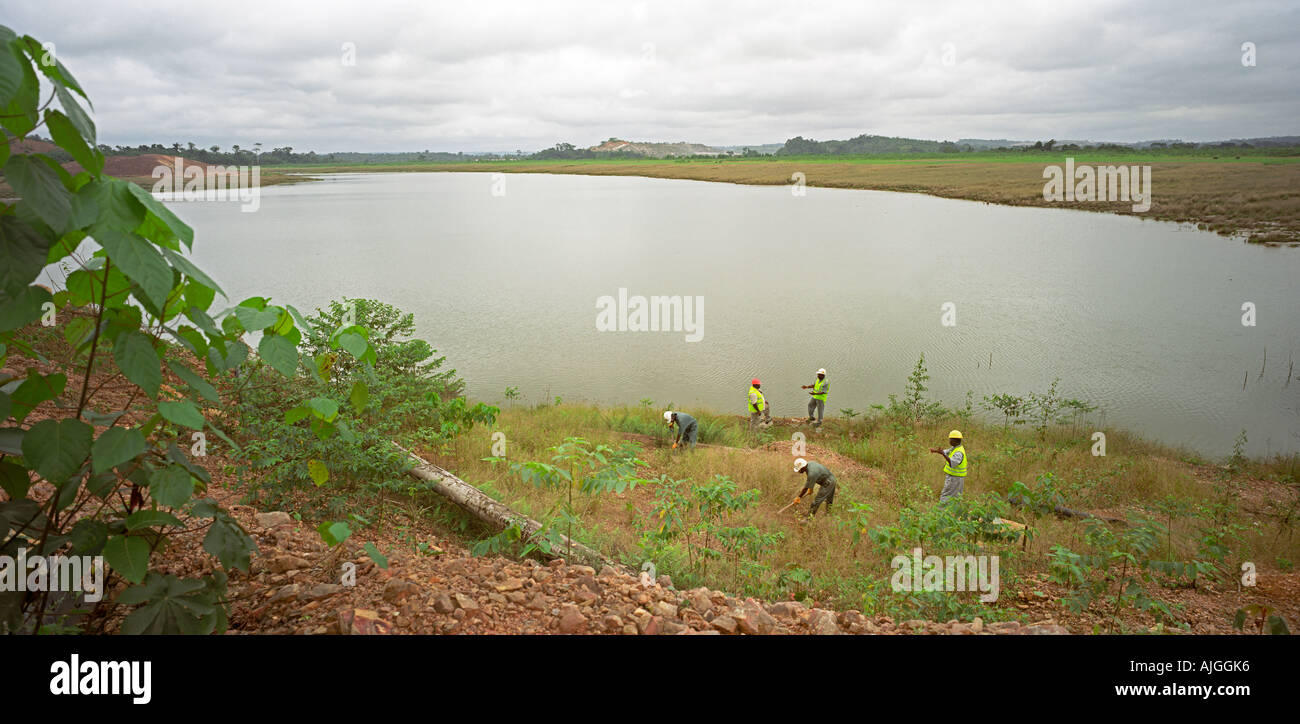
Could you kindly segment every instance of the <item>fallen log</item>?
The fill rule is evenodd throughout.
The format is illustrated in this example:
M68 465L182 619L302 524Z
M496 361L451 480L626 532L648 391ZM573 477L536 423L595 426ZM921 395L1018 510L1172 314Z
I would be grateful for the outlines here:
M396 447L406 453L416 465L406 472L412 477L430 483L435 491L496 530L502 530L517 524L524 538L531 537L543 527L541 523L511 509L450 472L427 461L410 451L394 443ZM556 534L563 547L546 557L559 558L568 555L588 565L598 568L607 564L618 569L622 567L592 548L561 534Z
M1074 517L1086 519L1097 519L1107 522L1127 525L1128 521L1117 517L1100 515L1086 511L1075 510L1060 505L1056 505L1053 512L1062 517Z

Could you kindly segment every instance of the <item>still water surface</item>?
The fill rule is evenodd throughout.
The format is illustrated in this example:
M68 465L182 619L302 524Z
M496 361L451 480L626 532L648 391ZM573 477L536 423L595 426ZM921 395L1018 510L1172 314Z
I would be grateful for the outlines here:
M505 176L503 195L494 195L492 176L475 172L331 175L318 182L264 188L259 211L242 214L238 202L176 202L169 205L196 230L195 257L236 301L263 293L306 312L344 295L382 299L416 315L417 328L467 381L470 395L494 403L513 385L529 403L554 398L625 404L649 397L661 406L742 411L749 378L759 376L778 416L802 415L816 368L827 367L832 384L828 414L847 407L862 411L901 391L914 362L924 352L933 396L952 406L992 393L1043 390L1058 376L1064 393L1099 404L1105 423L1210 455L1226 454L1240 430L1247 430L1253 454L1300 450L1300 363L1288 387L1288 364L1300 346L1300 251L1254 247L1179 225L1063 209L1016 208L898 193L810 188L799 198L788 189L660 179L527 174ZM704 297L703 339L687 343L685 332L600 332L596 328L597 298L629 294ZM1244 302L1257 306L1257 325L1242 326ZM945 302L955 309L956 325L942 324Z

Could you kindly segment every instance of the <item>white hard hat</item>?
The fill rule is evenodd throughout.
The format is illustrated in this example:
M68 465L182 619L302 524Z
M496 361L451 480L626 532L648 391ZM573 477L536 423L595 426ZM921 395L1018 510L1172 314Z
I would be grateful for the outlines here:
M807 465L807 461L803 458L799 458L794 461L794 472L801 472Z
M664 412L663 416L666 422L671 422L673 413L669 410Z
M823 368L822 368L818 370L817 374L821 375L825 375L827 371Z

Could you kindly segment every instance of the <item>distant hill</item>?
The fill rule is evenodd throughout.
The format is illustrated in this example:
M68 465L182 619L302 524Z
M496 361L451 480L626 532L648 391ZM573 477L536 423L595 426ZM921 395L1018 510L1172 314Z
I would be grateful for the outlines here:
M653 142L631 142L616 138L611 138L586 150L598 153L620 153L633 154L657 158L671 156L713 155L719 153L718 149L701 144L684 142L669 143Z

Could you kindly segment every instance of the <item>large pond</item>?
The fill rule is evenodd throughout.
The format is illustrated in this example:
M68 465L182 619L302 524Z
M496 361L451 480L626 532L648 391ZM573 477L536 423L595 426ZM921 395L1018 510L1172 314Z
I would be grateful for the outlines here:
M430 340L467 381L471 396L496 403L514 386L526 403L552 399L667 405L742 411L749 378L759 376L777 415L803 415L808 397L801 389L824 366L833 384L827 411L865 410L901 391L918 356L925 355L931 395L952 406L993 393L1043 391L1058 377L1064 393L1099 405L1093 420L1211 455L1224 455L1244 428L1253 454L1300 450L1300 378L1289 366L1300 340L1300 251L1255 247L1180 225L1075 210L1007 207L909 194L811 188L798 197L790 189L627 177L457 173L331 175L321 181L262 189L259 209L249 214L236 202L173 202L171 207L196 230L195 256L236 301L260 293L309 311L343 295L381 299L415 314L420 336ZM637 327L637 297L689 297L691 311L667 331L617 331L618 319L628 308ZM1254 306L1255 325L1243 325L1246 303ZM598 329L602 307L616 328Z

